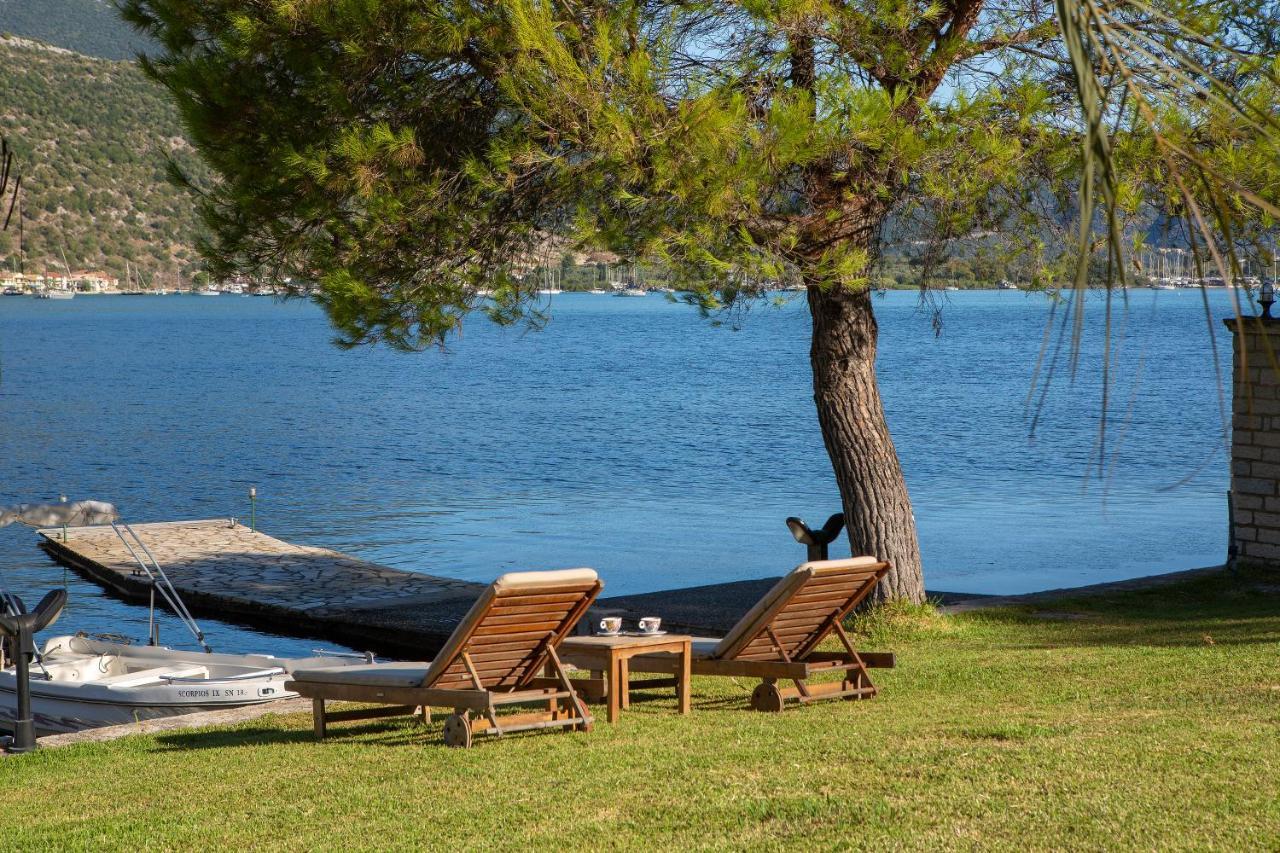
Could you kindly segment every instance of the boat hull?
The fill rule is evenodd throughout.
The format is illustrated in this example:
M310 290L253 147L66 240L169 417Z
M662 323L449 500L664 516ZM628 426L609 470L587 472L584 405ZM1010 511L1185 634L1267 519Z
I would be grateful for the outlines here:
M282 692L279 696L247 702L229 701L214 704L198 705L188 703L168 705L155 704L105 703L37 695L33 690L32 701L32 719L38 737L202 712L249 706L294 697L298 694ZM16 695L12 690L0 689L0 731L12 732Z
M32 717L38 736L88 729L213 710L222 710L257 705L298 696L284 687L294 666L347 666L353 660L326 657L301 660L282 659L264 655L211 654L115 643L76 635L52 638L45 646L42 663L31 668L30 688ZM11 730L15 718L17 681L14 667L0 670L0 729Z

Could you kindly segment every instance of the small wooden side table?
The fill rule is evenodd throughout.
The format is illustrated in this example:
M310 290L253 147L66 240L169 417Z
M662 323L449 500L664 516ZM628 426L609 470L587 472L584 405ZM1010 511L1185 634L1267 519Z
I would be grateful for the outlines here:
M584 669L591 670L593 680L599 680L602 674L607 673L607 683L603 686L607 696L607 719L610 724L615 722L621 710L629 707L629 661L633 656L664 653L679 656L680 662L674 683L680 714L690 714L691 635L647 635L631 633L612 636L575 636L564 639L558 648L562 659ZM588 695L598 691L587 691Z

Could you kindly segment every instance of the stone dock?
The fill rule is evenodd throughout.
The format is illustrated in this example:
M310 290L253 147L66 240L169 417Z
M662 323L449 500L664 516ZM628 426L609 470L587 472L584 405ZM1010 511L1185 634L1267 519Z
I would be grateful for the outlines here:
M228 519L136 524L131 526L157 560L194 615L243 623L277 633L320 638L393 656L421 658L438 649L483 589L483 584L398 570L323 548L294 545ZM150 583L110 526L89 526L63 529L40 529L41 545L51 556L125 598L146 602L150 595Z
M395 569L327 549L291 544L229 519L206 520L132 524L132 529L146 545L194 615L249 625L271 632L328 641L387 656L414 659L428 658L441 646L486 585ZM776 582L776 577L662 592L600 599L579 628L585 630L603 615L619 615L632 620L647 615L661 615L671 629L712 636L725 632ZM129 601L148 602L150 583L111 526L88 526L61 528L40 529L41 546L50 556Z

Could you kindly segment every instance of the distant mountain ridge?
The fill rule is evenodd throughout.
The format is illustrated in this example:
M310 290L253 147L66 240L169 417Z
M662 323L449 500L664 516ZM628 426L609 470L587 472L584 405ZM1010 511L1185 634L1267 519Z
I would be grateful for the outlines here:
M131 59L151 46L148 40L122 20L107 0L0 0L0 32L35 39L89 56L117 60Z
M5 269L22 266L29 272L61 271L64 267L101 269L123 278L127 266L167 284L188 278L200 268L194 247L199 228L193 197L167 179L170 160L196 179L206 179L209 173L186 140L176 109L163 88L145 77L134 63L92 58L23 38L0 37L0 130L15 147L23 177L23 221L21 253L17 224L0 234L0 263Z

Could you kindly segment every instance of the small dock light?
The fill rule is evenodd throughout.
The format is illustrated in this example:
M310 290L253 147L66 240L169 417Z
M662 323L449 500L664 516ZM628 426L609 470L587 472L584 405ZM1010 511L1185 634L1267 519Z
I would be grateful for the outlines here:
M1269 321L1273 319L1271 315L1272 306L1275 301L1275 294L1274 281L1269 280L1263 282L1260 289L1258 301L1263 310L1261 317L1264 321Z
M251 504L251 524L250 522L251 531L256 532L256 486L251 486L249 489L249 496Z
M64 520L62 527L62 540L65 544L67 540L67 526ZM59 501L62 505L67 503L67 496L64 494L60 494Z

